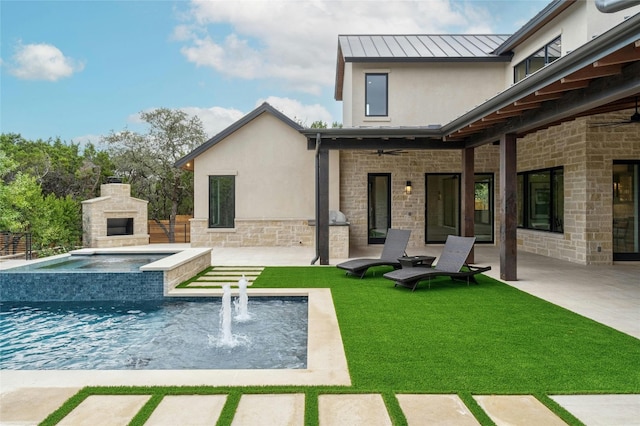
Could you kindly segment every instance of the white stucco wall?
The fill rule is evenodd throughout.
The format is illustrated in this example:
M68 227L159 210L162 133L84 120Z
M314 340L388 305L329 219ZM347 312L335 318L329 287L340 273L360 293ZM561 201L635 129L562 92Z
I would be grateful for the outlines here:
M539 30L532 36L515 48L509 72L505 76L505 88L513 83L513 67L533 54L558 36L562 36L562 56L572 51L624 21L626 17L633 15L640 12L640 6L638 6L614 13L602 13L596 7L594 0L582 0L576 2L552 21Z
M350 115L351 126L425 126L433 124L446 124L504 89L503 76L508 65L504 63L430 63L408 64L384 63L379 64L353 63L351 79L346 80L348 73L344 72L346 81L351 81L351 91L345 83L344 100L345 113ZM388 117L365 117L365 74L374 72L389 73L388 90L389 96Z
M308 150L305 137L295 130L270 114L264 113L209 149L194 160L194 218L207 218L209 197L208 180L209 175L236 175L236 219L253 220L298 219L312 219L315 215L315 152ZM339 183L338 152L331 154L330 165L331 174L330 193L330 209L339 209Z

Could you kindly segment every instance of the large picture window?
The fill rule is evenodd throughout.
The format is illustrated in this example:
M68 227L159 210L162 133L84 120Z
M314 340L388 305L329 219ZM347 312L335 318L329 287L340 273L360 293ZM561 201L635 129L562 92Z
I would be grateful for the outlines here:
M365 103L365 116L388 116L388 74L382 73L373 73L369 74L366 74Z
M518 197L518 226L522 228L562 233L564 221L564 177L563 168L548 169L519 173L517 177Z
M235 176L209 176L209 228L233 228L235 216Z

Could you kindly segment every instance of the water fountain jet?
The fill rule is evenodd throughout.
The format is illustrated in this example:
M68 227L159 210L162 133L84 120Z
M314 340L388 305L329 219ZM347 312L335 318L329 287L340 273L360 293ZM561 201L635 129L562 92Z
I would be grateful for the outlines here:
M241 322L250 320L251 316L248 312L248 297L247 290L248 282L243 274L238 283L239 291L239 295L238 299L234 301L235 308L236 312L236 320Z

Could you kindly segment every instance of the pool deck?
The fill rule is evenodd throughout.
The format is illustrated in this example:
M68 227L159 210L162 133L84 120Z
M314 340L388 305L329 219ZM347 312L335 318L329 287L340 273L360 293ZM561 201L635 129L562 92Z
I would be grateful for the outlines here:
M518 282L507 282L514 287L640 339L640 262L622 262L609 266L584 266L545 257L518 252ZM64 371L56 372L46 380L42 380L46 372L33 372L32 381L6 380L13 372L1 371L0 376L0 425L36 425L82 387L68 380L75 372ZM587 425L640 425L640 395L558 395L551 398ZM382 396L377 394L318 395L320 425L382 425L391 424ZM233 425L274 424L304 424L304 394L242 395L236 411ZM95 395L86 399L59 424L76 425L127 424L151 395ZM497 425L516 424L521 425L564 424L535 398L527 395L508 396L474 395L476 402ZM226 400L226 395L187 395L166 397L153 413L147 424L215 424ZM456 395L399 395L398 401L410 425L432 421L451 424L478 424ZM286 248L215 248L212 254L212 264L222 266L307 266L314 256L314 250L307 247ZM476 264L493 266L488 276L499 279L499 253L497 248L477 245L475 251ZM441 248L436 246L418 250L409 250L410 255L439 255ZM351 257L378 256L381 249L366 247ZM189 380L178 372L154 372L157 376L169 373L178 384L188 384ZM0 269L24 262L19 260L0 261ZM189 404L189 410L175 409ZM335 264L345 259L332 259L331 263ZM112 384L132 384L117 381ZM178 244L171 247L189 247Z

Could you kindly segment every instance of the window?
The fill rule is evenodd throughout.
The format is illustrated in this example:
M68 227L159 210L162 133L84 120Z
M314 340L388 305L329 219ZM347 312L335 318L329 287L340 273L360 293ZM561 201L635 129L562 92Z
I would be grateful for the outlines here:
M375 74L366 74L365 103L365 116L388 116L388 74L380 73Z
M522 228L562 233L564 218L564 177L563 168L549 169L519 173L517 177L518 205L518 226Z
M370 173L368 176L368 244L384 244L386 237L387 231L391 226L391 174L387 173Z
M233 228L235 216L235 176L209 176L209 228Z
M558 37L535 53L514 67L514 82L518 82L527 76L537 71L552 62L560 58L561 54L561 37Z

